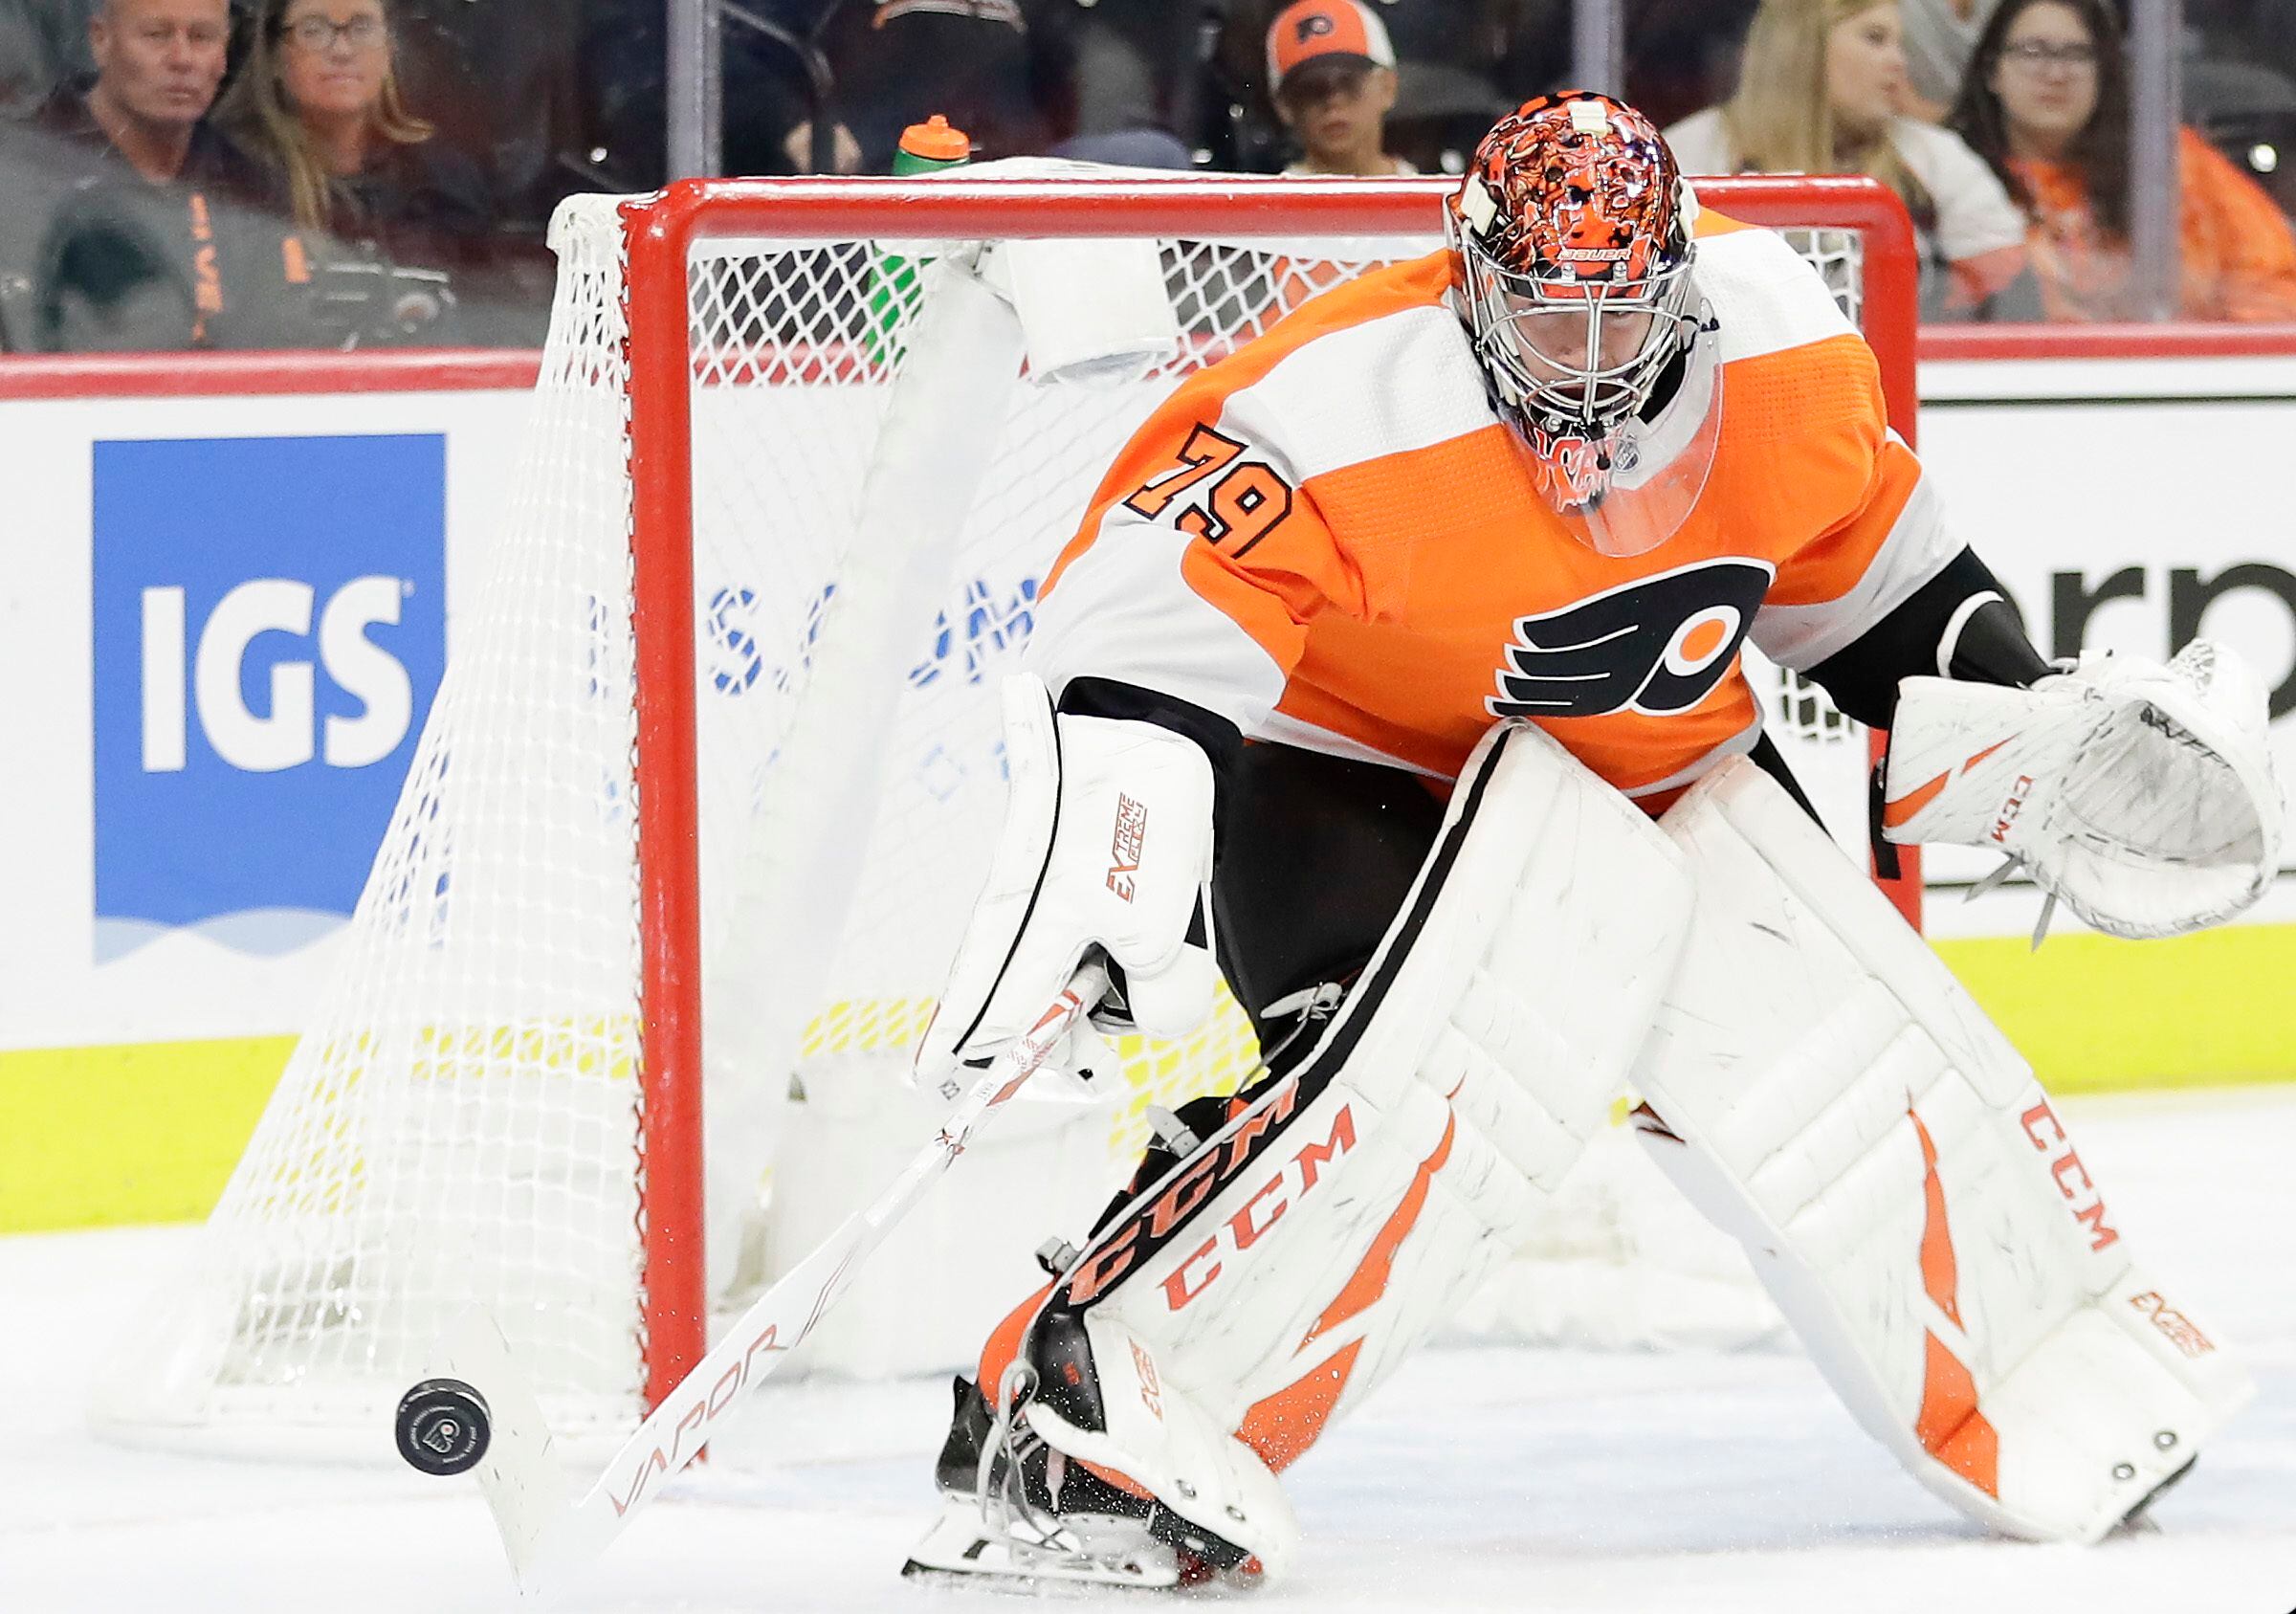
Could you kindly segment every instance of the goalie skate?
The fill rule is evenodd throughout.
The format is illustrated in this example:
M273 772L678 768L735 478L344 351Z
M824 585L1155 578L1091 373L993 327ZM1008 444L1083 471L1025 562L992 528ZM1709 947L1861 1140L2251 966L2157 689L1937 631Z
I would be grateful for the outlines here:
M1114 1587L1166 1592L1218 1581L1244 1587L1257 1579L1247 1568L1221 1570L1204 1555L1238 1557L1227 1543L1202 1540L1194 1526L1152 1503L1113 1487L1030 1435L1024 1424L996 1419L969 1381L957 1378L954 1420L935 1470L944 1494L941 1511L903 1565L904 1577L959 1580L1018 1592L1044 1592L1074 1587Z

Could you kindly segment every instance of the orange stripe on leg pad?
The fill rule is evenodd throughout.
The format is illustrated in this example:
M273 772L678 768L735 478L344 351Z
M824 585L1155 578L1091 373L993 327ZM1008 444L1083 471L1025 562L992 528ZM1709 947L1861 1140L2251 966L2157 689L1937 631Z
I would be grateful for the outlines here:
M1159 1500L1153 1491L1121 1470L1086 1459L1075 1459L1079 1466L1115 1489L1148 1502L1156 1502Z
M1925 1224L1920 1249L1920 1262L1925 1290L1932 1300L1958 1327L1963 1325L1957 1310L1957 1263L1952 1240L1941 1180L1937 1171L1937 1154L1930 1133L1916 1113L1907 1111L1915 1128L1924 1161Z
M1998 1440L1997 1431L1979 1410L1973 1375L1933 1332L1926 1330L1922 1402L1914 1428L1925 1449L1987 1494L1998 1498ZM1919 1252L1924 1292L1955 1327L1962 1326L1957 1304L1957 1266L1933 1139L1918 1114L1910 1105L1907 1114L1915 1130L1924 1164L1925 1222Z
M1925 1374L1922 1404L1915 1427L1925 1450L1988 1495L1998 1498L1998 1438L1996 1430L1978 1409L1973 1376L1934 1334L1925 1330Z
M1257 1452L1272 1471L1280 1472L1312 1446L1320 1435L1349 1380L1363 1341L1354 1340L1296 1382L1253 1404L1244 1416L1236 1436Z
M1241 1423L1237 1437L1258 1452L1272 1471L1280 1471L1309 1448L1320 1435L1351 1376L1363 1341L1355 1339L1291 1384L1250 1406ZM1301 1340L1300 1350L1374 1305L1387 1290L1396 1251L1422 1216L1434 1174L1446 1162L1457 1126L1451 1117L1435 1150L1419 1167L1414 1180L1341 1290Z
M1300 1342L1303 1350L1323 1335L1369 1308L1384 1293L1391 1274L1394 1255L1423 1212L1433 1174L1446 1164L1455 1133L1456 1117L1447 1119L1441 1140L1432 1154L1423 1162L1404 1196L1374 1240L1358 1267Z

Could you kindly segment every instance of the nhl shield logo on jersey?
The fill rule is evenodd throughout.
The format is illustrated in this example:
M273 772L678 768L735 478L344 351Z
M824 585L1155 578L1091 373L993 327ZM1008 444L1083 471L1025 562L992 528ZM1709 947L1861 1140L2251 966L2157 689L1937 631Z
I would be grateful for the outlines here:
M1595 717L1624 711L1662 716L1689 710L1706 697L1726 674L1776 572L1764 562L1734 558L1702 562L1614 588L1556 610L1518 617L1497 678L1498 693L1484 702L1492 717Z

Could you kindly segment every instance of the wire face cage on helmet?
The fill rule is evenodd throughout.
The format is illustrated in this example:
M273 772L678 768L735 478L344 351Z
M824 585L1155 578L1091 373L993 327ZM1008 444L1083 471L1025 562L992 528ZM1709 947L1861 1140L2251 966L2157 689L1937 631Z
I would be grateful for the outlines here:
M1644 116L1601 96L1570 94L1530 101L1485 137L1446 221L1456 258L1454 296L1494 406L1520 439L1538 490L1559 516L1591 517L1616 491L1622 431L1653 424L1642 419L1662 381L1696 343L1707 318L1691 272L1696 204L1661 138ZM1685 448L1712 433L1672 431ZM1709 388L1708 406L1718 409L1718 388Z

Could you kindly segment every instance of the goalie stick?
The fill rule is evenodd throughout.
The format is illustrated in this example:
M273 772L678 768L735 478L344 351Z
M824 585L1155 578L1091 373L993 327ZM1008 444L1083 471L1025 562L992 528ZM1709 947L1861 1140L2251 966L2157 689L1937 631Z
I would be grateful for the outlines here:
M461 1404L475 1424L475 1468L521 1592L532 1595L563 1582L566 1573L600 1555L665 1484L705 1448L714 1426L820 1322L862 1264L996 1112L1020 1092L1104 988L1106 977L1097 963L1081 966L1030 1028L982 1074L940 1128L888 1188L762 1294L609 1459L603 1473L579 1501L574 1500L535 1396L513 1360L499 1326L482 1307L465 1314L449 1337L448 1364L458 1380L483 1390Z

